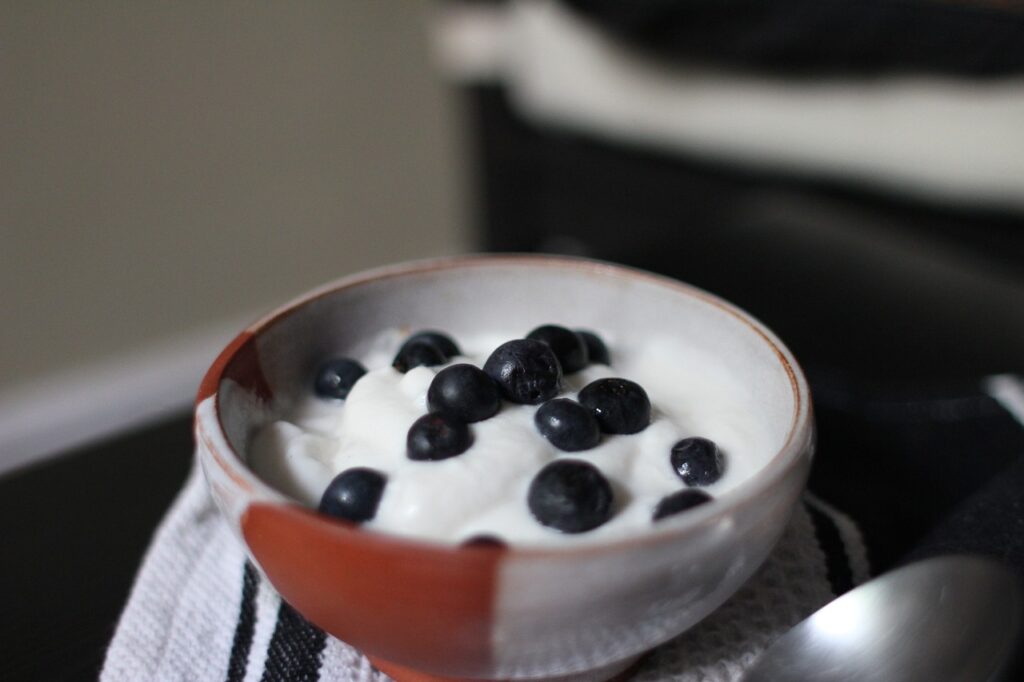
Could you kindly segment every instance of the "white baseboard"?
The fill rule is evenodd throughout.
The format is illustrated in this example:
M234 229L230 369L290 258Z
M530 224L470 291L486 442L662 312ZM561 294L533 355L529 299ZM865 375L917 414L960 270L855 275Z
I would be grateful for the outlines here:
M64 371L0 391L0 475L171 414L189 409L203 374L223 347L253 318L246 317L188 333L121 356L68 371Z

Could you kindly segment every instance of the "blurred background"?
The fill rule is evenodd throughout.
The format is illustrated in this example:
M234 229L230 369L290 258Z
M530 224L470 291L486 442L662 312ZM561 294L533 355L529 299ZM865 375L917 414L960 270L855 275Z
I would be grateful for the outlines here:
M183 408L212 354L248 319L318 283L381 263L470 250L550 251L595 256L665 272L732 299L766 321L792 346L823 396L835 386L969 382L1022 367L1024 343L1024 38L1021 12L1002 4L929 2L805 3L602 1L408 2L401 3L137 4L3 3L0 7L0 448L2 468L148 417Z
M431 55L429 20L436 5L418 0L396 6L367 2L267 3L259 7L238 4L0 3L0 385L0 468L110 427L185 405L216 351L252 318L318 284L373 265L464 250L474 241L467 224L464 125L455 90L442 81Z
M432 68L425 26L430 3L410 1L402 12L369 3L338 3L268 4L262 8L196 3L168 6L103 3L86 8L66 3L3 3L0 21L4 96L0 187L3 215L0 382L3 386L119 353L227 318L264 311L266 306L330 278L370 265L463 248L468 240L458 167L459 124L453 94Z

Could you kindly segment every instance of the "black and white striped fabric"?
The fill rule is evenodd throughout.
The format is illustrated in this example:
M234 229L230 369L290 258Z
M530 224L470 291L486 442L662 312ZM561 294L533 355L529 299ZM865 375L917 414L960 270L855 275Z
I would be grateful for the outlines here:
M267 581L253 567L209 497L199 470L195 470L156 534L110 646L101 677L106 682L160 680L210 680L240 682L338 680L381 682L388 678L351 647L323 633L282 602ZM762 570L724 606L699 625L648 656L634 675L635 680L736 681L768 643L825 603L868 577L868 565L859 531L851 520L811 495L805 497L782 540Z

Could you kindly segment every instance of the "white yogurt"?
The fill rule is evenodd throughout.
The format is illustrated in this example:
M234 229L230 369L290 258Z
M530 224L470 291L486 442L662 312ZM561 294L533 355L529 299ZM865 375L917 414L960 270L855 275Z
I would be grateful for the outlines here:
M575 398L580 388L601 377L623 377L644 387L652 403L652 423L641 432L630 435L602 435L601 443L591 450L569 453L557 449L541 436L533 423L537 407L504 402L497 416L469 425L475 441L464 454L438 461L413 461L407 458L405 444L409 426L426 412L426 392L433 378L443 367L417 367L402 375L390 363L404 336L396 330L382 334L360 360L370 370L355 385L345 401L325 400L310 393L256 433L249 450L249 465L266 481L301 502L315 507L334 475L353 467L368 467L384 473L388 480L375 518L365 524L366 528L444 542L459 542L476 535L494 535L519 546L601 541L629 536L651 527L653 509L662 498L686 487L670 465L670 448L683 437L700 436L716 441L727 463L721 480L703 489L715 497L754 475L772 455L769 425L757 409L751 387L721 358L688 346L678 339L664 337L618 345L612 335L597 331L610 349L612 366L594 364L563 379L563 397ZM615 497L612 517L604 524L586 533L566 534L542 525L533 518L526 503L529 483L545 464L565 457L594 464L611 483ZM456 338L464 354L447 363L469 362L481 367L492 350L515 334Z

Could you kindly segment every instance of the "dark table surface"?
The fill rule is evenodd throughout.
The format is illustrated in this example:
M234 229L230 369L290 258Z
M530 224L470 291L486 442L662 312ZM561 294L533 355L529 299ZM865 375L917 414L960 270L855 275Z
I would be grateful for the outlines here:
M70 452L0 477L0 538L4 538L0 562L0 583L6 593L0 613L0 680L95 680L135 575L153 533L185 479L191 465L193 449L190 414L185 412L126 434Z

